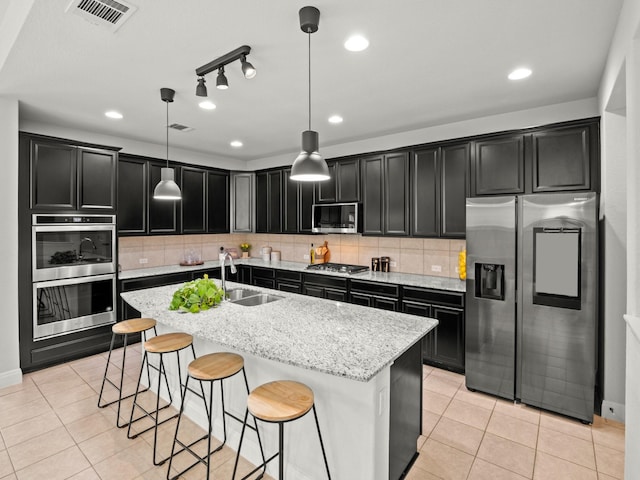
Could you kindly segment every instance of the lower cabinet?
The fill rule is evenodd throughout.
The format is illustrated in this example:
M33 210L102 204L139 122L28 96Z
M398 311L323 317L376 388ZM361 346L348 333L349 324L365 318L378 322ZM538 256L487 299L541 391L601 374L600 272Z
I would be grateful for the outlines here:
M300 272L284 270L276 270L276 286L277 290L298 294L302 293L302 273Z
M265 288L276 289L275 270L271 268L257 267L252 267L252 274L251 285L253 285Z
M350 303L367 306L380 309L395 311L399 311L399 291L400 289L399 285L383 283L358 280L352 280L349 297Z
M403 287L402 311L406 313L434 318L439 321L439 325L425 337L423 344L423 359L425 363L460 373L464 373L464 359L465 355L464 332L464 293L426 289L415 287Z
M302 293L306 295L338 301L346 302L348 298L348 287L346 278L338 277L333 277L324 275L304 273L304 279Z

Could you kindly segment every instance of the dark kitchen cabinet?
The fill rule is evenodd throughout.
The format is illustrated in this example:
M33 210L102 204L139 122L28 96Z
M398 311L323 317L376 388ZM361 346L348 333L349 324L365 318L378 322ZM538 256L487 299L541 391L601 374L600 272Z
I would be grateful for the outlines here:
M302 293L302 273L300 272L285 270L276 270L276 288L281 291L284 291L292 293Z
M256 267L252 267L252 275L251 284L257 286L265 288L276 289L276 279L275 270L271 268Z
M350 303L367 306L380 309L395 311L399 311L399 293L400 287L395 284L384 283L359 280L351 280L349 298Z
M461 373L464 373L464 293L414 287L402 286L402 311L406 313L434 318L439 321L438 326L427 334L423 342L423 359L425 363Z
M229 209L230 195L229 188L230 178L228 172L208 171L207 176L206 197L207 233L229 233L230 229L230 207Z
M468 195L467 187L466 174L470 159L470 143L444 146L441 149L441 160L440 179L441 183L440 200L440 237L464 238L466 234L466 199Z
M592 139L599 134L593 124L549 129L532 133L532 192L548 192L572 190L592 190L591 172L595 170L595 152L597 148L597 139Z
M436 147L413 152L410 169L412 214L411 231L412 236L436 237L440 235L441 194L440 167L440 147Z
M348 287L346 278L326 276L327 275L305 273L303 276L303 282L302 293L306 295L338 301L347 301L348 297Z
M519 194L525 192L524 179L525 175L524 138L522 134L516 133L475 141L475 156L471 171L472 185L472 194L475 196L505 194Z
M147 187L148 197L149 201L148 206L148 233L153 234L169 234L178 233L178 216L180 200L175 201L171 200L159 200L153 198L153 193L156 186L161 181L161 168L167 167L165 162L150 162L148 168L149 179ZM179 170L174 168L176 176L175 181L180 185Z
M329 169L330 177L328 180L315 183L315 197L317 203L333 203L337 202L336 189L337 182L336 173L336 161L329 160L327 163Z
M147 190L148 165L147 161L139 159L131 158L121 155L119 160L118 169L118 202L117 225L119 235L142 235L146 233L147 219L147 203L148 199Z
M329 161L327 163L329 167L331 178L326 181L316 183L316 203L338 203L359 202L361 197L360 194L360 167L358 158L344 159Z
M116 185L117 151L75 145L71 142L33 136L29 136L29 149L31 184L31 208L35 210L82 210L86 211L105 210L114 211L116 206Z
M300 186L303 184L309 182L297 182L290 179L291 169L285 169L282 171L283 177L283 197L282 204L283 208L282 217L282 233L297 233L298 231L300 196Z
M300 233L312 233L312 211L314 200L314 184L310 182L300 182L299 187L299 207L298 212L299 216L298 223Z
M372 235L408 236L410 232L409 224L410 220L410 186L409 179L410 167L409 156L407 152L398 152L361 159L361 171L363 190L363 234Z
M181 167L180 171L181 177L180 187L182 199L179 203L181 212L181 233L204 233L206 229L205 203L206 197L207 173L204 169L185 167Z
M282 233L282 199L283 195L282 190L283 174L282 170L273 170L275 171L260 172L256 174L256 233Z

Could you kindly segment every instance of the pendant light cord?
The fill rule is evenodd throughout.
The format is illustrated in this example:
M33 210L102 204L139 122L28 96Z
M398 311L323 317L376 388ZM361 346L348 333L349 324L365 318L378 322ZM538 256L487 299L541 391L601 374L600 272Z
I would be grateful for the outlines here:
M165 102L166 104L166 152L167 168L169 168L169 154L168 156L169 148L169 102Z
M310 52L311 46L311 33L312 32L308 31L308 88L309 94L308 99L309 121L309 126L308 130L311 130L311 56Z

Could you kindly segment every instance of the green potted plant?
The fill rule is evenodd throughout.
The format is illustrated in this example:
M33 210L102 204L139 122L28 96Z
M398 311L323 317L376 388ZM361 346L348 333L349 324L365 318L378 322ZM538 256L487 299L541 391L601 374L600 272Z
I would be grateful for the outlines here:
M251 245L247 243L241 243L240 246L240 248L242 252L242 258L249 258L249 251L251 247Z

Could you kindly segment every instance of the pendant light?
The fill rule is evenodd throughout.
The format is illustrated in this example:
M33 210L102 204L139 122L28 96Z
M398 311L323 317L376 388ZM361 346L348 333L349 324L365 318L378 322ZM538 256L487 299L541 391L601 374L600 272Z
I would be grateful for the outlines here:
M166 104L166 167L161 168L161 181L155 186L153 198L161 200L181 200L181 190L175 182L174 169L169 167L169 103L173 102L175 91L169 88L161 88L161 98Z
M308 84L309 90L308 113L309 111L309 126L308 130L302 133L302 151L294 161L292 166L290 179L296 181L302 181L309 182L330 180L330 175L329 170L325 161L318 152L319 146L319 137L316 131L311 130L311 33L315 33L318 29L320 12L317 8L310 6L306 6L299 10L300 27L302 31L308 34L308 50L309 72Z

